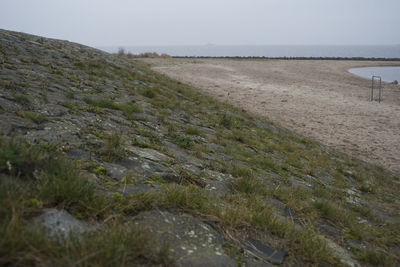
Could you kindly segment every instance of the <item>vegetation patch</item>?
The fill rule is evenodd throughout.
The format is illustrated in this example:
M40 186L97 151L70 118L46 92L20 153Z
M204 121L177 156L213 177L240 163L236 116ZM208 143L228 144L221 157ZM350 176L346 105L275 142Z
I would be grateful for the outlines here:
M31 102L29 98L23 95L16 95L15 97L15 101L20 104L24 106L25 105L29 105Z
M46 117L44 115L40 114L39 114L32 112L19 111L18 114L22 117L30 120L38 124L42 123L46 121Z

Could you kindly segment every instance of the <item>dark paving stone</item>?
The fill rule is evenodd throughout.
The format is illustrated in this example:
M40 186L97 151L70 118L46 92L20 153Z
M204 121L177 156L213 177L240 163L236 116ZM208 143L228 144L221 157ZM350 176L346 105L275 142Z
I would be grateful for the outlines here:
M282 264L287 254L285 251L273 248L257 240L250 238L248 238L244 244L244 248L250 252L255 256L272 263L273 264Z
M86 151L79 149L73 149L66 152L67 157L68 157L72 159L77 160L89 159L91 158L91 154Z
M273 265L267 262L254 260L252 259L250 260L248 259L243 261L244 265L244 266L249 267L273 267Z
M120 181L125 178L125 175L128 169L123 166L117 164L109 163L104 163L104 167L108 176L117 181Z
M321 232L325 234L333 237L336 238L340 237L341 235L340 231L335 227L329 223L325 221L322 221L317 224L317 225Z
M291 208L287 206L286 206L284 210L284 216L291 217L296 216L296 212Z
M126 195L141 193L153 192L157 192L162 191L164 190L159 186L155 184L141 184L137 185L123 185L116 191L119 193L120 193L125 196Z

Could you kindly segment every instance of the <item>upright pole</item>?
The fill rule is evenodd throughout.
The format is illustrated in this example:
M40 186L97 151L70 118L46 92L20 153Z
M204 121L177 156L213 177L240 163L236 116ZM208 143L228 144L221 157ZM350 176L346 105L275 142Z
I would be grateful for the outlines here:
M373 101L373 96L374 82L374 76L372 76L371 83L371 101Z
M382 90L382 81L381 76L372 76L371 83L371 101L373 101L374 97L373 97L375 86L375 79L378 80L379 80L379 85L375 88L379 89L379 100L378 98L379 103L381 102Z

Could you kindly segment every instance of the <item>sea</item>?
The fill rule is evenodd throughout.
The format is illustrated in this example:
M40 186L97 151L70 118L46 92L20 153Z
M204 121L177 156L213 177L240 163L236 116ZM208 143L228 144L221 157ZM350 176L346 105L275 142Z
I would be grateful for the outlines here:
M280 58L284 57L291 58L301 57L332 58L375 58L400 59L400 45L364 45L360 46L352 45L267 45L214 45L211 44L207 45L165 46L119 46L97 47L100 49L110 53L116 53L121 48L133 54L138 54L148 52L166 53L172 56L185 57L261 57Z

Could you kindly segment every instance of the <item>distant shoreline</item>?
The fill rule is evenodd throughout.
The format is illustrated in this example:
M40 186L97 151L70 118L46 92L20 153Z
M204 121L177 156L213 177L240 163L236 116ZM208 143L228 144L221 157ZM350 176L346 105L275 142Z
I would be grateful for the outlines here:
M346 45L338 46L321 45L323 46L291 45L266 45L254 46L248 45L236 46L224 45L206 46L186 45L184 46L132 46L110 47L101 47L100 49L108 52L115 53L120 49L124 49L128 53L135 54L150 53L167 54L173 57L182 58L188 57L211 58L253 58L302 59L314 58L321 59L346 59L381 60L385 60L389 59L400 60L400 46L395 45L385 46L386 45L365 46L361 45L357 46L350 46Z
M255 56L170 56L173 58L177 58L177 59L181 58L186 59L194 58L199 59L261 59L282 60L327 60L350 61L400 61L400 58L382 58L354 57L277 57Z

